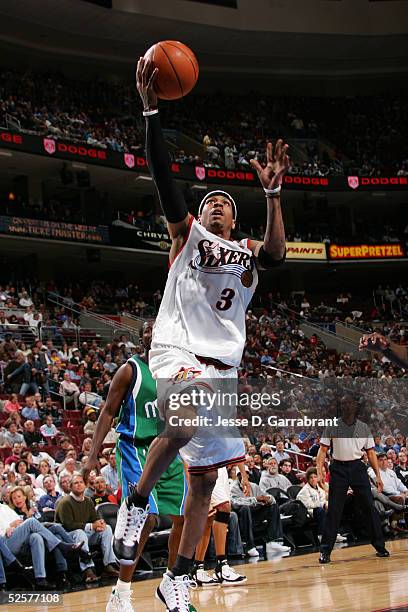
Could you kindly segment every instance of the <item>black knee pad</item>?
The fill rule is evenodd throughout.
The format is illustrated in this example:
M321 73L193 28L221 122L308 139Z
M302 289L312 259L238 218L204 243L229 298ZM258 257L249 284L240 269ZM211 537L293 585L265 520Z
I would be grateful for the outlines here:
M226 512L217 510L215 516L215 521L220 523L227 524L229 523L230 513L231 512Z

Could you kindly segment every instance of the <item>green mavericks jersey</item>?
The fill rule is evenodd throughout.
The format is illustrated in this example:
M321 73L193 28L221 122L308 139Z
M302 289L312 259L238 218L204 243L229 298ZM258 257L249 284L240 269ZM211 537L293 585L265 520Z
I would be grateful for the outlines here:
M132 356L128 361L133 370L133 377L126 396L123 401L120 409L116 431L123 436L133 439L136 446L142 446L149 445L154 438L163 430L163 423L159 417L159 412L157 406L157 397L156 384L146 363L136 356Z

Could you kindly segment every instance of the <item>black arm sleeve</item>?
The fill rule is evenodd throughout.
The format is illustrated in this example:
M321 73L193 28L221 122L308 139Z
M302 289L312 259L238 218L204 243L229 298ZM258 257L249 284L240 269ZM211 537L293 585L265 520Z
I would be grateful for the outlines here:
M286 258L286 248L284 254L281 259L275 259L268 253L264 249L263 244L260 248L257 258L260 266L265 269L269 269L283 264Z
M406 369L408 366L408 360L403 358L396 354L394 352L391 348L389 348L383 351L383 355L395 364L402 368Z
M180 222L184 220L188 213L188 209L182 193L176 183L172 176L169 156L161 128L159 115L158 113L146 117L146 151L148 166L154 181L159 196L161 207L168 222L175 223Z

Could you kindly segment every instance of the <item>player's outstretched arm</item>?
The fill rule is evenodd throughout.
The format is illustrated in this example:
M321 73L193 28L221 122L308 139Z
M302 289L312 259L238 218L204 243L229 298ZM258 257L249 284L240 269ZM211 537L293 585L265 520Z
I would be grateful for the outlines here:
M152 61L140 58L137 66L136 79L138 91L143 103L143 111L146 122L146 151L148 166L158 192L161 206L167 221L169 234L173 241L181 241L188 234L190 215L182 193L172 176L169 155L161 127L157 105L158 101L154 88L154 83L158 73L158 68L153 69Z
M283 177L290 165L289 158L287 154L288 146L280 138L276 143L274 148L272 142L268 142L266 151L267 163L264 169L257 160L252 159L251 164L257 173L265 193L267 201L267 221L265 234L263 242L250 240L249 245L256 258L260 268L267 269L283 263L285 259L285 233L281 207L280 194L282 181Z
M86 465L82 472L86 483L90 472L97 466L99 453L104 440L111 428L114 418L118 415L120 408L130 384L131 384L133 373L132 367L129 363L125 363L118 369L111 382L106 402L101 410L93 437L91 448Z
M408 347L399 345L392 343L384 336L375 331L375 333L363 335L361 339L360 338L359 350L381 351L390 361L403 368L408 368Z

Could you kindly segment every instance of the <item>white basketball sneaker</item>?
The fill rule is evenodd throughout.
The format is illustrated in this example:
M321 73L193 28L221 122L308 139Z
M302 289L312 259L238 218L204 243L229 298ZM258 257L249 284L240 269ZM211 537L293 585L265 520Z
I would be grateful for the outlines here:
M127 498L125 498L122 503L118 512L116 525L112 545L114 554L119 563L126 565L132 565L136 557L141 534L149 514L149 504L145 509L131 505L128 506Z
M225 561L221 566L215 568L213 576L214 581L218 584L222 586L234 586L244 584L247 580L246 576L240 574L228 565Z
M115 587L112 591L111 595L106 607L106 612L135 612L132 603L132 591L130 590L126 593L121 593L121 595Z
M165 604L167 612L190 612L195 609L191 606L189 588L192 582L188 575L176 576L174 578L166 572L160 584L157 588L156 597Z
M218 581L213 578L204 568L203 564L195 566L191 574L192 579L198 587L205 587L218 586Z

